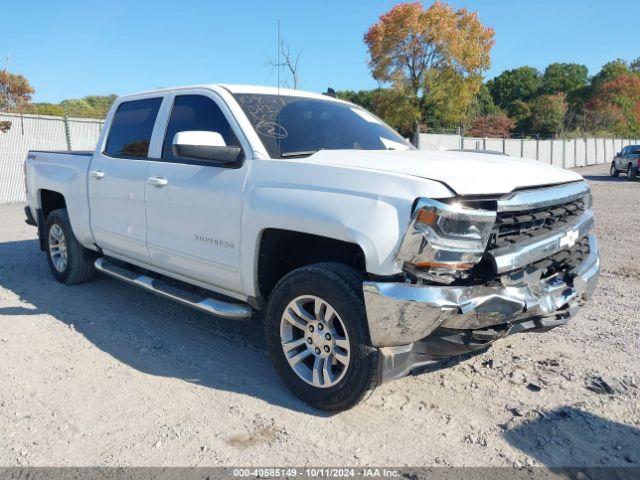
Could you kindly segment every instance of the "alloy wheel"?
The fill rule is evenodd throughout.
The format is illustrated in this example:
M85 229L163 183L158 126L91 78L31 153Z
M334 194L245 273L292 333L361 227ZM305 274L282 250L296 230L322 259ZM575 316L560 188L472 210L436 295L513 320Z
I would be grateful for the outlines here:
M280 334L283 352L289 364L298 377L310 385L320 388L329 388L340 382L348 370L350 359L350 347L348 334L342 320L333 307L326 301L316 296L304 295L294 299L286 306L281 319Z
M65 236L62 229L58 224L54 224L50 229L48 239L50 256L55 269L59 272L64 272L66 268L68 259L67 246Z

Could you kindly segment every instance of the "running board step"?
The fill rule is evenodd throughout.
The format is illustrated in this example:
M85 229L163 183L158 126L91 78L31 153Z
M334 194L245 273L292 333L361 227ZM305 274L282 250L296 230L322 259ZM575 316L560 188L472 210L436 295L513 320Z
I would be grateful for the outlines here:
M233 303L200 295L187 291L146 275L142 275L116 264L111 262L106 257L100 257L95 262L95 268L99 271L110 276L186 305L210 314L224 318L237 319L247 319L251 317L252 309L247 305Z

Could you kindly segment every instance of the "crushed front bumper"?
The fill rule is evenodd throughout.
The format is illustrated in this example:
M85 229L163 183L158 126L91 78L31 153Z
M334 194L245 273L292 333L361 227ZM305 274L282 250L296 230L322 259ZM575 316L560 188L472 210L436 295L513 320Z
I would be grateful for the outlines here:
M544 330L566 322L577 310L581 304L592 296L600 271L600 261L595 235L589 234L589 255L580 266L564 274L562 278L555 276L534 285L496 287L478 286L429 286L400 283L367 282L363 285L366 309L372 343L376 347L380 347L384 358L403 352L414 352L414 343L423 341L437 330L466 332L486 330L493 333L498 326L500 331L514 333L519 331ZM426 362L428 348L420 354ZM435 357L441 356L441 352L435 352Z

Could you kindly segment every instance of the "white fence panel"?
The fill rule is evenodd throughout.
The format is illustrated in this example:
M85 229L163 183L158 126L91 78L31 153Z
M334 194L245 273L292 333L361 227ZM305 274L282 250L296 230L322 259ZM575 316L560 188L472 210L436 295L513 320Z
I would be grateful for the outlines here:
M461 136L452 134L419 134L418 148L422 150L449 150L461 148Z
M576 141L573 139L568 139L565 141L564 152L564 168L574 168L576 165L575 159L576 161L575 147Z
M585 139L586 149L586 165L592 165L596 163L596 146L594 137Z
M551 163L551 140L540 140L538 148L538 160L547 163Z
M522 157L532 159L537 159L537 148L536 143L538 143L534 140L524 140L523 150L523 154Z
M514 139L505 139L505 153L512 156L517 157L521 157L522 152L521 151L522 141Z
M564 140L550 140L550 148L551 154L550 163L556 166L563 167L564 157Z
M595 139L596 157L596 163L600 164L605 163L605 139L603 138L597 138Z

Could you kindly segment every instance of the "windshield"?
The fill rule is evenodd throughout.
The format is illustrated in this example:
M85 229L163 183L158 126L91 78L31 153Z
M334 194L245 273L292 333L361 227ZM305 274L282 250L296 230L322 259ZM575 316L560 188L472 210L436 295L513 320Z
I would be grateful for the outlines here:
M292 96L283 96L260 94L235 94L234 96L242 108L272 158L286 158L307 156L321 149L333 150L342 149L386 150L406 150L412 148L408 142L383 122L367 111L354 105L334 101Z

